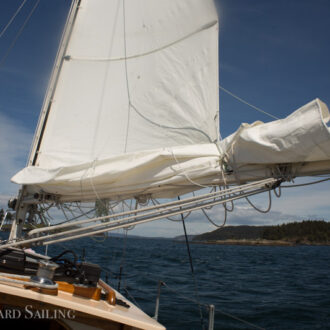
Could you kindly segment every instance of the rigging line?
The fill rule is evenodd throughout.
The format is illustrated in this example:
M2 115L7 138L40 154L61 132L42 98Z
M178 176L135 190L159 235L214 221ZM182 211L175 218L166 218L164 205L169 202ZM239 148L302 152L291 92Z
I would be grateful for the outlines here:
M71 216L74 217L75 215L74 210L71 209L73 208L69 205L63 204L63 209L66 209L69 213L70 211Z
M278 191L277 193L276 188L273 189L275 190L273 190L276 197L280 198L281 196L281 192L282 194L281 190L281 186L278 187Z
M128 231L127 229L126 231L124 227L123 229L125 233L123 238L124 242L123 247L122 254L120 262L119 276L118 283L118 291L120 292L121 281L122 277L122 273L126 260L127 241L128 235ZM135 205L135 209L139 208L138 207L138 203L136 200ZM122 202L122 211L124 211L124 205ZM126 288L127 287L123 288L126 289Z
M48 218L48 219L53 220L55 219L50 215L48 211L52 208L50 207L53 207L53 203L51 203L47 209L44 203L43 205L42 203L42 207L45 209L41 210L42 213L46 213L46 214Z
M286 185L280 187L284 188L288 188L299 187L304 186L311 185L323 182L328 181L330 180L330 178L325 178L327 179L324 179L316 181L306 183L302 184L290 185Z
M270 210L272 205L271 192L272 191L268 190L269 198L269 204L267 209L266 210L262 210L258 208L251 202L247 196L245 198L252 207L257 211L261 213L268 213Z
M191 298L184 294L182 294L180 290L175 289L168 286L166 282L162 281L161 281L164 288L165 288L169 291L176 294L176 295L185 300L193 303L197 304L201 303L196 300ZM252 327L256 329L265 330L265 329L247 321L240 318L231 314L218 309L218 306L217 308L217 312L219 312L224 315L228 317L236 320ZM159 279L155 278L152 277L149 273L139 272L138 273L140 276L145 278L154 282L159 282ZM202 302L201 306L207 308L210 306L207 304ZM141 292L145 292L145 291L141 289L136 289Z
M144 115L131 103L130 104L130 105L137 114L145 120L154 125L164 129L183 130L191 130L196 131L200 133L206 137L210 143L216 142L214 141L212 141L208 134L201 130L197 128L193 127L188 127L190 126L184 127L173 127L165 125L162 125L148 118Z
M91 209L91 207L87 207L90 209L87 211L83 211L82 207L83 209L83 207L78 205L78 202L76 207L78 208L78 209L80 213L78 216L79 217L83 216L84 215L88 218L90 218L86 215L92 212L94 210L95 212L95 207ZM86 208L85 206L84 208Z
M161 203L156 199L151 199L152 204L156 206L156 205L160 205ZM175 219L170 217L166 217L166 219L167 219L174 222L180 222L183 220L179 219ZM192 212L188 212L183 216L184 218L185 220L191 213Z
M227 204L228 203L223 203L223 207L227 210L225 211L232 212L233 212L234 208L234 204L233 201L230 201L230 202L232 206L230 209L228 209Z
M174 289L170 287L163 281L162 282L164 287L165 287L170 291L174 293L181 298L196 304L200 304L200 302L185 295L181 293L181 291ZM208 307L208 305L204 303L200 305L204 307ZM153 279L151 278L153 281L156 281L156 279ZM149 276L148 279L150 279L150 278ZM147 275L146 273L145 275Z
M96 210L94 209L96 208L93 208L83 213L79 214L76 216L70 219L57 223L56 225L60 225L64 223L70 222L78 219L82 217L83 216L87 216L87 214L91 213Z
M24 29L29 21L35 10L39 4L40 0L37 0L31 11L16 35L13 41L8 48L4 55L0 60L0 68L1 68L11 51L14 47L17 41L24 30Z
M180 213L183 226L185 238L186 245L189 258L189 261L192 275L194 284L195 294L196 298L197 298L200 316L201 325L203 330L204 330L204 325L203 314L199 297L197 281L195 276L192 259L190 249L185 222L184 218L182 213ZM177 196L178 200L180 201L180 196Z
M234 210L234 206L233 201L231 201L232 205L232 208L228 210L227 206L226 208L226 203L223 203L222 205L224 209L224 220L222 224L223 225L218 225L212 220L208 214L207 215L206 209L212 209L213 207L214 206L209 207L201 208L201 210L208 221L213 225L218 228L220 228L224 227L227 221L227 214L228 212L232 212ZM221 190L221 187L218 188ZM215 190L216 192L216 188L215 186ZM193 194L194 196L194 191Z
M87 216L87 214L91 213L96 210L95 209L95 208L92 209L84 213L78 215L73 218L67 220L59 223L56 223L56 225L58 225L73 221L83 216Z
M274 119L278 120L281 119L277 117L255 106L249 103L236 95L223 87L219 85L219 89L220 89L231 96L243 103L262 113L267 115Z
M141 307L140 306L137 302L135 298L130 294L126 286L124 289L128 297L132 300L135 305L141 309L143 308Z
M68 216L67 216L63 206L61 203L59 206L62 212L62 213L64 216L66 220L65 221L66 223L69 219Z
M7 24L3 29L0 34L0 38L2 37L11 24L14 20L15 18L18 14L26 2L28 0L23 0L23 1L16 11Z
M213 21L205 24L199 28L192 32L174 41L159 48L148 51L144 53L133 55L127 57L125 53L125 57L109 58L82 58L71 56L69 55L64 58L67 60L90 61L102 61L100 62L109 61L117 61L128 60L146 56L161 51L174 45L198 33L210 28L215 25L217 24L217 20Z
M218 228L223 228L225 225L227 221L227 209L224 207L225 212L224 219L223 223L221 225L217 225L209 216L203 208L201 209L203 213L209 222L213 225Z

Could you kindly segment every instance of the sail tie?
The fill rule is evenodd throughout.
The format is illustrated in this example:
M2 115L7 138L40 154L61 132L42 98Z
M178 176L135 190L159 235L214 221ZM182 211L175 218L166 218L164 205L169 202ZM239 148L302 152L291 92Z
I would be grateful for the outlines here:
M198 186L202 188L209 188L209 186L203 185L196 182L192 180L184 170L181 171L182 173L188 181L194 185ZM178 166L179 168L180 166L180 164L177 158L174 153L172 148L169 148L170 151L172 155Z

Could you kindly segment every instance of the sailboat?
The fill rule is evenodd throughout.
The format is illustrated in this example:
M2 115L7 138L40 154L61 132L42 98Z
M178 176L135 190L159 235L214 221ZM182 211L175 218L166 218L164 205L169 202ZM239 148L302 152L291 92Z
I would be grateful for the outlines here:
M91 328L124 329L165 329L154 319L149 317L100 278L100 269L97 265L65 258L61 255L52 258L35 253L30 247L43 246L103 233L213 206L274 189L296 177L330 174L330 116L327 106L318 98L306 104L286 118L267 123L244 124L234 133L221 141L219 129L218 32L218 20L216 8L212 0L127 1L103 0L73 0L68 15L58 53L45 97L27 165L11 179L21 186L18 197L9 203L15 214L9 238L0 247L2 264L0 278L1 303L24 318L49 311L57 316L48 319L44 326L65 329ZM24 223L32 223L52 208L81 210L80 214L59 224L34 229L23 234ZM94 210L95 217L89 219L83 205ZM199 190L203 192L190 196L186 195ZM42 322L31 317L30 322Z

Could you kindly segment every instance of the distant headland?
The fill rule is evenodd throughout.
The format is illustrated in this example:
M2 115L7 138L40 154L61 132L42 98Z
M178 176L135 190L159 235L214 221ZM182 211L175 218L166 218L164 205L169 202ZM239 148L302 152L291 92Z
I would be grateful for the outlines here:
M191 243L213 244L236 245L261 245L265 246L270 245L284 246L303 245L330 245L330 223L323 220L303 220L305 221L289 223L273 226L228 226L214 230L215 231L193 236L188 236ZM182 241L185 237L179 236L174 239L177 241Z

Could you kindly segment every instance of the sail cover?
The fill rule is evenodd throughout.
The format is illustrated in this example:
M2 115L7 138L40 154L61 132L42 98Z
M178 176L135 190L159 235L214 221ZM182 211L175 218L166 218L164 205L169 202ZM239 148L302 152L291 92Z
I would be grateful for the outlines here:
M307 159L314 162L329 160L329 131L325 123L328 119L328 110L317 100L308 105L306 110L299 110L295 118L285 120L273 125L266 124L247 126L223 141L219 141L218 90L218 25L216 9L212 0L81 0L73 16L73 24L67 28L70 32L62 54L58 76L51 78L56 83L49 88L49 103L45 102L33 146L29 165L12 178L13 182L26 185L30 193L41 191L58 195L59 200L66 201L104 198L119 199L147 195L158 197L172 197L211 185L252 180L271 176L269 169L275 164L288 162L287 154L293 156L297 145L303 145L300 152L313 153ZM229 165L235 169L234 174L223 173L224 165ZM301 156L289 158L294 163L306 160ZM238 174L241 166L245 167L243 173ZM321 142L323 153L318 150Z

